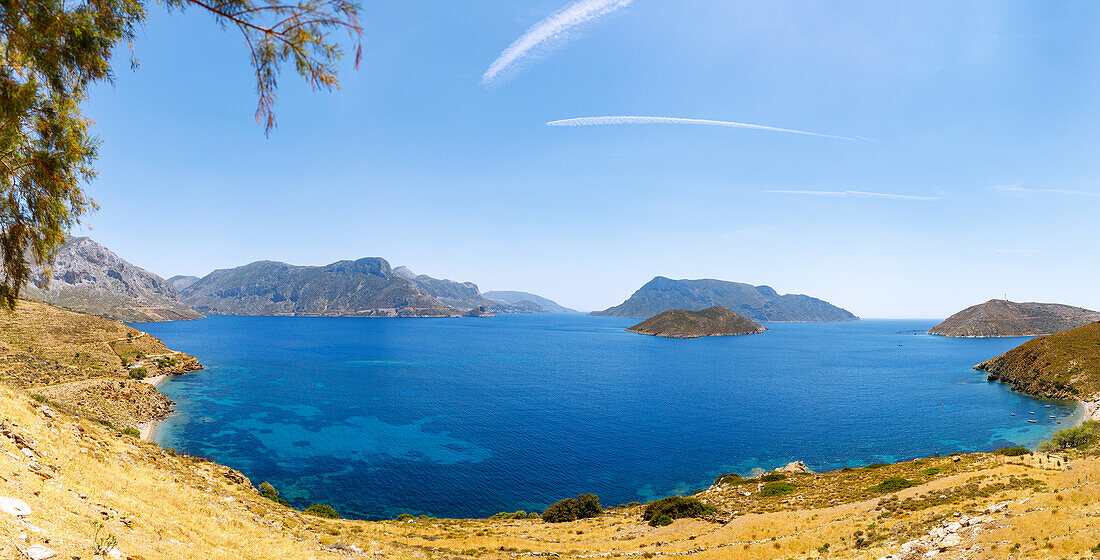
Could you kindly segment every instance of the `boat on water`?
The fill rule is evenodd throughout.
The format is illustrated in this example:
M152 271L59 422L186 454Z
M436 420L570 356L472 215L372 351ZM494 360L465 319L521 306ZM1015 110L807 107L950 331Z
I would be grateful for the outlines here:
M1037 423L1037 420L1028 420L1029 423Z

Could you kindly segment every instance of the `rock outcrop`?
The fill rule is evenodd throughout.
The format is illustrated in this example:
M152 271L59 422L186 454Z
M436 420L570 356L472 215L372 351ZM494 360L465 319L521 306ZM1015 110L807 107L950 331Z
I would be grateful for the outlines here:
M956 337L1001 337L1034 336L1052 334L1076 328L1100 320L1100 312L1061 304L1027 302L1021 303L1004 300L993 299L981 304L975 305L958 312L930 330L928 334Z
M130 322L195 319L201 315L179 301L176 290L168 281L128 262L106 248L87 237L75 237L68 240L61 248L48 269L37 267L23 293L24 297L74 311L96 315L119 321Z
M671 309L680 309L696 311L715 306L723 306L742 316L755 321L855 321L859 318L847 311L822 300L799 294L779 295L772 287L716 280L675 280L658 276L643 286L622 304L602 311L591 313L598 316L641 318L650 317Z
M626 329L630 332L668 338L695 338L713 336L723 336L757 334L768 330L749 319L736 314L726 307L716 306L699 311L677 310L666 311Z

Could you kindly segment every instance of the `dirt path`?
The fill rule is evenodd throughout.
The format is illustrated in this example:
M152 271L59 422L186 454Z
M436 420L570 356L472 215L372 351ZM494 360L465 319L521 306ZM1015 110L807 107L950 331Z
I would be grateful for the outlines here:
M134 336L129 336L103 341L97 341L51 346L36 347L35 350L56 349L70 347L85 346L99 344L108 344L113 342L117 342L133 340L146 336L149 333L143 332L138 332L140 333Z

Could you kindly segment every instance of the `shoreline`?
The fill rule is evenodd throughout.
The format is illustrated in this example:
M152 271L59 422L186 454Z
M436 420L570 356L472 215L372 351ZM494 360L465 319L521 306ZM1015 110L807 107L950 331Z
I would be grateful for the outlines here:
M160 421L158 420L152 420L147 422L139 423L136 426L140 433L140 441L150 441L155 429ZM155 390L168 378L170 374L161 374L156 376L143 379L142 382L152 385Z

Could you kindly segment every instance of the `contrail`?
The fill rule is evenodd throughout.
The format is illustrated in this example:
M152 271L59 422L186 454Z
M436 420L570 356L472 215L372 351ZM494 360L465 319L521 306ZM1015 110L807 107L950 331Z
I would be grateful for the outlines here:
M504 71L525 57L534 49L556 39L561 39L572 28L592 21L632 3L634 0L577 0L538 22L506 48L482 75L482 84L489 84L499 77Z
M867 140L861 138L839 136L807 131L781 128L755 124L705 119L669 117L641 116L597 116L566 119L547 122L547 126L591 126L629 124L676 124L699 125L739 128L798 134L850 141Z
M841 191L796 190L767 190L768 193L832 197L852 197L875 198L898 200L929 201L933 201L940 200L940 197L886 193L849 190Z

